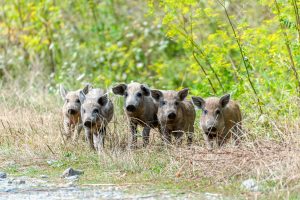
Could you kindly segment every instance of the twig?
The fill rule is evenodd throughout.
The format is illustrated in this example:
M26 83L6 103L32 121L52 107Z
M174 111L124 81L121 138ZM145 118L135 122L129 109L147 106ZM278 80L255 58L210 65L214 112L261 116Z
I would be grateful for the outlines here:
M208 75L204 68L201 64L199 60L197 58L195 54L195 51L192 52L193 57L197 63L200 67L202 71L205 75L205 76L207 79L214 93L215 95L216 93L216 91L209 77L208 76Z
M214 94L216 94L216 92L215 88L214 88L212 83L208 76L208 74L205 69L203 65L201 64L199 60L195 55L196 52L194 48L196 48L204 58L204 59L207 65L208 64L207 59L203 51L202 50L196 42L189 37L187 33L183 33L187 31L182 32L181 30L177 30L182 36L186 38L192 43L193 47L193 51L192 53L193 57L197 63L200 67L203 72L208 80L213 90ZM211 65L209 65L210 68L213 72L216 77L217 77L217 75L213 69ZM223 88L221 83L219 79L217 78L221 87Z
M292 2L295 14L296 20L296 26L298 33L298 42L300 42L300 18L297 4L296 0L292 0Z
M299 77L295 64L293 57L291 48L290 48L287 32L286 32L284 27L282 23L280 21L280 26L285 40L286 47L288 51L291 67L294 73L295 79L296 77L297 84L297 88L298 96L300 96L300 82ZM279 20L280 20L280 16L281 14L279 6L277 0L274 0L278 14Z
M221 81L220 80L219 76L218 75L212 66L210 61L207 56L206 56L201 48L198 48L202 56L204 57L205 62L209 67L211 71L212 71L218 82L221 88L223 93L225 92L224 88ZM193 38L193 22L192 13L190 16L190 31L191 33L190 40L192 43L192 45L197 45L197 47L198 47L200 46L196 44L196 43Z
M246 70L247 78L254 93L257 101L257 104L259 108L260 114L263 114L263 111L261 105L262 104L257 92L253 83L250 77L250 73L248 68L250 65L250 64L249 60L245 57L243 49L239 39L238 39L236 31L229 15L227 9L224 4L223 4L218 0L219 4L223 7L227 18L231 27L236 41L238 45L239 49L243 62L244 66Z
M48 144L46 144L47 148L50 150L53 155L55 155L54 151L52 150Z

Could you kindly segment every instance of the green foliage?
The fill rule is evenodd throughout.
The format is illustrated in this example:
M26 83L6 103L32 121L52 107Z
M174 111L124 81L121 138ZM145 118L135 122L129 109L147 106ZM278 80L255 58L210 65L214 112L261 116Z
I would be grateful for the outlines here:
M204 96L213 95L220 95L226 92L232 93L236 99L240 100L246 109L257 110L257 101L254 99L259 98L265 112L273 111L277 114L286 113L286 106L297 94L297 82L286 44L290 46L296 70L299 70L300 56L300 50L297 17L292 1L278 0L279 14L273 1L232 1L184 0L180 1L172 0L153 1L109 0L100 1L96 0L52 1L48 0L38 1L21 0L1 2L0 29L0 76L5 80L17 79L22 83L37 79L20 77L36 77L47 81L50 75L50 84L46 87L51 91L56 90L59 83L63 83L72 88L78 87L85 82L91 82L98 86L109 87L116 82L127 82L134 80L141 82L146 82L151 86L164 89L178 89L182 87L190 87L192 94ZM255 95L249 81L257 91ZM232 26L228 22L228 17L232 20ZM283 36L283 31L287 32L287 38ZM229 12L227 18L224 8ZM240 50L237 41L242 45ZM232 28L236 31L236 39ZM249 93L254 97L249 99ZM248 77L246 67L250 73Z
M41 72L50 75L51 81L50 89L58 83L63 82L72 87L82 85L78 82L93 82L102 87L108 87L115 81L122 82L137 79L153 84L157 82L167 83L171 80L163 80L165 73L169 73L168 66L169 60L176 56L180 57L183 51L180 44L175 43L166 38L160 24L153 24L150 17L146 17L146 4L142 1L137 2L116 0L97 1L93 0L87 1L78 0L74 1L31 1L24 0L16 2L12 1L2 4L2 13L0 26L1 44L4 48L0 50L5 62L0 64L3 71L14 78L23 75L25 71ZM170 73L176 71L172 69Z
M280 16L278 13L274 3L268 1L252 2L230 1L206 1L184 0L179 2L174 0L163 0L159 4L155 1L150 2L152 12L157 13L163 12L164 16L160 21L166 28L168 37L177 42L182 43L191 63L188 69L189 80L185 80L185 84L191 87L193 93L205 96L215 94L220 95L225 92L232 92L239 100L253 92L247 77L246 67L248 67L250 78L257 93L257 97L262 101L259 103L266 107L269 103L275 101L284 104L292 96L297 96L297 80L293 73L291 61L286 46L282 31L286 31L288 36L288 42L291 48L293 58L295 62L296 70L299 70L299 45L296 18L291 1L282 1L278 2L280 9ZM253 94L253 99L248 99L243 104L252 109L257 105L255 94ZM241 55L237 41L240 42L242 50L244 56ZM286 110L277 105L274 109L278 109L285 112ZM284 30L281 29L280 23L284 24ZM210 86L211 81L216 93ZM232 28L236 31L236 39ZM206 74L205 74L201 68L205 68ZM228 18L232 21L232 27ZM228 13L228 17L226 15L226 10ZM284 97L283 94L289 94ZM245 62L243 65L243 58Z

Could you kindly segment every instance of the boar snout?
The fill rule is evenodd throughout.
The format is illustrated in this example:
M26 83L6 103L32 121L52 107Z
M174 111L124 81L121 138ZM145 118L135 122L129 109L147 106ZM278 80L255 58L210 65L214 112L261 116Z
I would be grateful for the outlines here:
M89 121L85 121L84 124L85 127L90 128L92 127L92 121L88 120Z
M217 136L217 134L213 133L204 133L207 135L208 139L212 140L216 138Z
M73 109L68 109L68 113L69 115L73 115L77 114L77 110Z
M168 115L168 119L172 120L176 119L177 116L175 112L170 112Z
M207 128L208 133L213 133L217 131L217 128L213 126L214 127L211 127Z
M87 128L91 128L90 129L94 127L97 128L99 128L100 127L102 123L102 119L99 117L95 117L91 116L93 117L87 117L84 121L83 125Z
M126 110L130 112L134 112L136 109L136 107L135 106L131 104L132 105L127 105L126 108Z
M92 126L96 126L97 122L97 121L90 118L89 118L85 120L83 124L86 128L90 128L90 129L94 127Z
M208 128L207 129L205 132L205 133L210 140L211 140L217 137L217 128L213 126Z

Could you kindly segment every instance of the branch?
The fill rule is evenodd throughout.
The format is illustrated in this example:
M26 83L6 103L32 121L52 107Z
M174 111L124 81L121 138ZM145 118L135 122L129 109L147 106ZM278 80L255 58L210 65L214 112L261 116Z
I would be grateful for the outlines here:
M224 9L226 16L231 27L237 44L238 44L239 49L243 62L244 66L246 70L247 78L249 82L254 94L256 98L258 109L259 107L260 114L263 114L263 111L261 105L262 104L257 92L252 81L250 77L249 69L250 63L248 59L248 58L245 57L242 46L237 36L237 34L233 24L231 20L226 7L225 6L225 1L222 3L221 1L217 0L219 3Z
M291 63L291 67L294 73L295 78L296 78L297 86L297 90L299 97L300 95L300 82L299 77L295 64L293 57L291 48L290 48L287 32L286 32L284 27L282 23L279 21L280 25L285 41L286 47L288 51L289 57ZM279 6L277 0L274 0L276 6L277 12L279 19L280 20L280 16L281 14Z

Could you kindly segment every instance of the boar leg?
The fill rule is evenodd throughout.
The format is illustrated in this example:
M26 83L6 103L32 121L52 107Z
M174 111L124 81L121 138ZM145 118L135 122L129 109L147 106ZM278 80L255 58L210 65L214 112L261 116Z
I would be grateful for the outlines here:
M85 131L86 139L88 143L90 148L94 150L95 150L94 144L93 141L93 134L92 134L90 129L85 129Z
M137 124L132 122L130 122L130 127L132 136L131 147L132 148L136 148L137 142Z
M99 129L98 132L94 132L93 135L94 149L95 147L96 151L100 151L103 150L104 146L104 140L106 132L106 127L103 127Z
M161 136L163 135L163 130L160 124L158 124L158 130Z
M224 137L217 137L217 143L220 148L226 141L226 136Z
M234 128L233 136L234 142L235 145L239 145L240 143L241 138L243 135L240 123L237 123L235 127Z
M149 143L150 128L149 126L145 126L142 133L143 139L143 147L146 147Z
M209 138L207 134L203 134L204 139L208 149L211 150L213 149L213 141L210 139Z
M171 144L171 136L170 132L167 128L163 127L161 127L162 137L163 140L165 144Z
M64 128L65 134L64 134L67 140L69 140L71 138L72 132L72 126L68 121L64 121Z
M96 151L99 151L99 136L100 134L96 132L97 133L93 133L93 141L94 147Z
M174 135L177 147L178 145L179 147L182 143L183 138L182 140L183 132L181 131L176 131L172 133Z
M77 124L79 125L76 125L73 138L73 142L77 142L80 135L80 133L82 129L82 125L81 124Z
M194 127L192 127L194 126L190 127L187 133L187 145L190 146L191 146L191 145L193 141L194 131Z
M96 137L97 137L97 144L96 142L97 149L98 151L103 150L104 146L106 131L106 127L104 127L100 129L99 132Z

